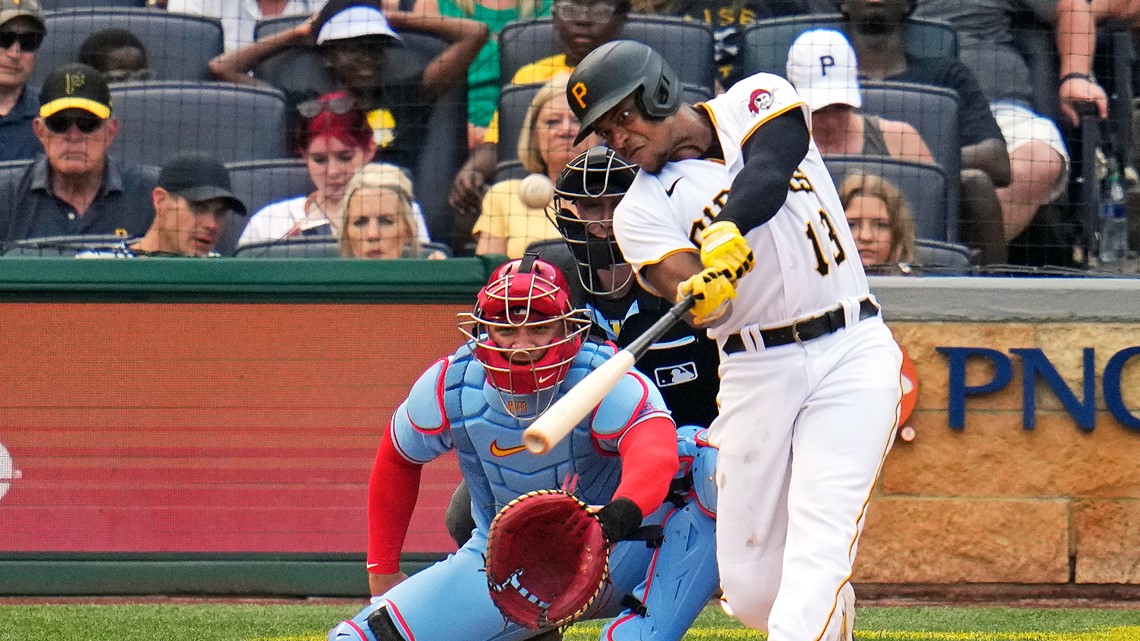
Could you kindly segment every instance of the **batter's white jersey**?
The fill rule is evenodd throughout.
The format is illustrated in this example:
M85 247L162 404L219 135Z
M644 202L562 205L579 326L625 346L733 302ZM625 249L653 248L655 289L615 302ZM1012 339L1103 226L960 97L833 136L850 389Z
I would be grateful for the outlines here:
M733 310L724 323L708 332L713 339L735 333L747 326L775 327L837 307L843 299L857 300L868 295L868 283L835 187L813 140L788 186L787 199L774 218L744 234L757 259L753 270L738 281ZM729 198L732 181L745 165L741 147L753 135L763 135L762 124L790 110L800 108L810 129L810 110L789 82L775 74L759 73L737 82L729 91L708 102L697 105L711 116L726 161L697 159L668 162L657 175L641 170L615 212L614 231L623 254L639 272L644 266L655 264L675 252L699 247L699 232L714 220Z

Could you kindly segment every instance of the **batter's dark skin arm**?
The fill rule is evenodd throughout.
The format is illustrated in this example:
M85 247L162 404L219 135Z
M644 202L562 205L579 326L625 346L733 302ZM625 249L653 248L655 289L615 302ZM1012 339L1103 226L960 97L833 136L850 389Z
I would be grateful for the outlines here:
M653 293L671 301L675 301L678 284L704 269L699 257L698 250L694 247L692 251L683 251L670 254L659 262L651 265L646 265L640 270L640 275ZM692 322L691 315L686 315L684 319L690 326L700 327Z
M742 234L765 223L777 214L787 197L789 183L795 170L806 155L809 147L809 133L800 108L795 108L763 124L743 144L744 167L734 179L727 203L717 216L716 221L727 220L735 223Z

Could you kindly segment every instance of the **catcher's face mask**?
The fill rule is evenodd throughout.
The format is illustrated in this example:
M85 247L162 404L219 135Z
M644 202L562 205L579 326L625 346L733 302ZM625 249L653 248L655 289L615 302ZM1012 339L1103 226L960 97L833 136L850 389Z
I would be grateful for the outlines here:
M529 255L521 259L512 261L499 268L479 294L474 312L461 315L460 330L474 345L473 355L485 368L489 382L502 393L513 395L528 395L556 388L565 377L573 360L581 348L583 337L591 325L585 311L573 308L564 276L551 264ZM540 413L546 407L528 407L526 413ZM543 395L546 406L553 400L554 394ZM509 411L518 406L513 403L503 403Z
M556 183L553 207L547 210L548 217L559 230L579 265L578 274L585 291L602 297L617 293L623 293L632 279L632 271L620 250L613 234L613 222L614 210L632 183L638 168L621 158L611 149L600 146L589 149L566 165Z

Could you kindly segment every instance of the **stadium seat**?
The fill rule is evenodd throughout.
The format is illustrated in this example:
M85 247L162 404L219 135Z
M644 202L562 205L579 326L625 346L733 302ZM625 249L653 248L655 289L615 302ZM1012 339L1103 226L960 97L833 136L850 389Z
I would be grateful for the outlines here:
M154 71L156 80L211 80L208 68L209 60L223 52L223 30L219 19L144 9L101 8L85 9L46 14L46 36L39 50L30 85L38 88L50 72L60 65L76 61L79 49L84 40L93 33L109 28L127 29L136 35L146 47L149 67Z
M915 248L915 264L926 267L953 268L965 269L980 264L980 251L961 244L925 239L916 239Z
M340 258L340 250L339 239L329 236L321 237L300 237L274 241L247 244L238 248L234 254L235 258ZM451 257L451 248L443 243L427 243L422 246L425 253L437 251L441 252L447 257Z
M63 11L79 9L102 8L141 8L146 6L146 0L41 0L41 5L44 10L49 12L56 11Z
M430 151L421 154L417 167L413 168L417 200L423 210L432 239L449 239L452 218L447 199L447 188L467 156L467 128L466 85L465 81L437 99L433 105L423 148ZM306 90L318 94L333 90L334 84L314 51L310 49L293 48L269 57L254 69L254 76L286 91ZM448 46L443 40L425 34L407 32L401 33L405 46L391 50L388 68L409 74L417 73ZM255 38L263 38L296 25L305 16L290 16L260 20L255 29Z
M280 51L262 61L253 70L254 76L286 92L295 92L312 91L319 94L326 93L334 89L333 81L316 52L310 48L292 47ZM280 32L294 27L306 18L302 16L288 15L279 17L259 19L254 30L254 40L261 40Z
M500 129L497 160L500 163L518 162L517 146L526 113L534 96L542 85L538 84L520 85L507 84L501 92L499 102L499 123ZM713 94L703 88L690 85L682 85L682 102L694 103L710 99Z
M321 237L302 237L243 245L235 250L234 257L239 258L340 258L339 239L329 236Z
M859 156L830 156L825 158L825 163L838 187L846 176L853 173L880 175L899 187L909 203L914 219L917 238L955 242L958 236L958 220L957 209L949 210L947 204L947 177L944 169L937 165L910 162L881 157Z
M61 257L74 256L81 252L90 250L112 248L120 245L125 239L121 236L106 234L94 234L90 235L74 235L30 238L12 242L5 249L2 256L9 257Z
M34 161L32 160L12 160L0 162L0 184L3 184L22 175L26 170Z
M129 162L159 165L181 153L195 152L211 154L224 163L287 157L284 97L276 90L236 84L168 81L113 84L111 88L114 111L120 122L120 130L111 148L111 153Z
M250 217L269 204L312 193L315 188L305 163L298 159L279 159L277 160L247 161L228 164L233 191L247 206L249 215L230 214L223 232L215 248L217 252L227 257L234 253L238 240Z
M759 20L745 31L741 63L746 73L767 72L785 76L787 53L794 40L803 32L812 29L828 28L845 31L845 21L840 13L820 15L807 15ZM949 24L929 20L910 19L905 22L904 38L908 54L920 58L958 58L957 34Z
M958 127L958 97L956 92L948 89L919 84L883 81L868 81L861 84L864 112L893 120L906 122L914 126L927 144L936 162L942 166L948 179L947 186L947 210L957 212L959 205L959 180L955 178L960 174L961 151Z
M714 39L712 29L707 25L671 17L638 15L631 15L620 37L648 44L661 54L678 75L682 83L706 89L710 94L713 90L717 71L714 61ZM519 68L541 59L560 53L561 49L550 17L511 22L499 33L501 78L507 83Z

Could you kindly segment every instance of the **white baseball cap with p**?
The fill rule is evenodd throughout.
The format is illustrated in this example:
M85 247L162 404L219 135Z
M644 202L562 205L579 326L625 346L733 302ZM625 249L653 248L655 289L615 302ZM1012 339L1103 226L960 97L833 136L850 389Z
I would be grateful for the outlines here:
M862 104L857 71L857 62L855 52L846 37L841 32L828 29L813 29L805 32L796 38L789 50L787 62L787 77L813 112L830 105L841 104L859 108Z
M403 40L393 29L383 13L375 8L368 6L353 6L333 15L320 29L317 35L316 44L321 45L331 41L349 39L370 36L381 36L390 38L397 42Z

